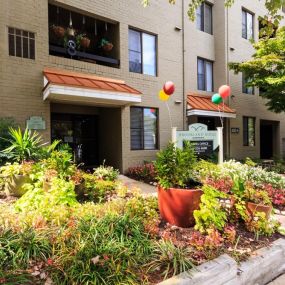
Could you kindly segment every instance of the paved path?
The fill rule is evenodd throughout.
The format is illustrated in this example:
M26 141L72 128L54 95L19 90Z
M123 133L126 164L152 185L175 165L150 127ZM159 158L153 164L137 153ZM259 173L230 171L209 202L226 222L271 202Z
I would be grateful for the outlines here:
M137 181L128 177L123 175L119 175L119 180L123 182L127 187L131 189L132 188L140 188L142 192L142 194L147 194L147 195L151 194L154 195L157 193L156 188L157 187L138 181Z

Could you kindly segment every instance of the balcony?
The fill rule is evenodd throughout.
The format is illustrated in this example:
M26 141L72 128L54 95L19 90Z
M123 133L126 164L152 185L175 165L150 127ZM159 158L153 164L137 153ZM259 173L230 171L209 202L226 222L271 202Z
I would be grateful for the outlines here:
M49 4L49 54L51 55L74 59L86 62L119 68L120 64L119 55L119 24L104 19L88 16L83 13L76 12L72 10Z

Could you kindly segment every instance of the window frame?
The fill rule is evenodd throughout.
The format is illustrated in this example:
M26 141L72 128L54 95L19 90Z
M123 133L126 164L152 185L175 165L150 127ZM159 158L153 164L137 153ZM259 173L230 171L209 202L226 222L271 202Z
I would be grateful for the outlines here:
M200 57L197 57L197 90L209 92L213 92L214 88L214 61ZM206 90L207 89L206 86L207 78L206 65L207 61L209 63L211 63L212 80L212 84L211 89L210 91ZM198 74L199 68L199 63L198 65L199 60L201 60L203 61L204 75L204 87L203 89L199 89L199 72Z
M254 147L256 146L256 117L247 116L243 116L243 146ZM254 144L252 145L250 145L249 126L249 119L253 119L253 123L254 127L253 132L253 138Z
M35 60L36 58L36 33L34 32L30 32L30 31L17 28L11 26L7 26L8 49L8 54L9 56L14 57L25 59ZM21 51L21 56L17 55L17 37L20 37L21 45L20 43ZM13 38L14 46L13 50L13 54L10 53L10 36L14 37ZM24 47L24 39L27 39L27 57L24 56L25 52ZM33 58L31 55L31 42L33 42ZM17 35L17 31L20 31L20 35ZM24 33L27 33L27 36L24 35ZM13 33L9 31L12 29Z
M245 94L251 95L255 95L255 90L254 86L251 87L247 87L246 84L248 83L247 79L248 81L248 77L243 73L245 72L242 72L242 93ZM248 90L250 89L248 88L252 88L252 92L250 93Z
M250 11L247 9L243 7L242 8L242 29L243 27L243 13L245 13L246 17L245 16L246 36L245 38L243 34L243 28L242 31L242 38L248 40L254 40L255 38L255 33L254 28L255 30L255 24L254 22L255 18L255 14ZM249 13L252 17L252 38L248 38L248 27L247 16Z
M141 53L141 72L137 72L133 71L130 70L130 51L135 51L130 49L128 44L128 53L129 61L128 59L129 65L129 72L151 76L156 77L158 76L158 38L157 34L156 34L135 28L131 26L129 26L128 31L131 30L140 33L140 37ZM144 59L143 40L143 34L154 36L155 40L155 74L153 75L145 73L144 72ZM129 37L129 33L128 36ZM128 39L129 42L129 38Z
M208 34L213 35L213 4L208 2L204 2L200 5L201 9L201 29L197 27L197 19L196 22L196 28L200 31L204 32ZM210 32L206 31L205 30L205 6L206 4L209 8L210 6L211 16L211 27ZM197 14L196 12L196 16L197 18Z
M141 151L141 150L145 151L149 151L158 150L159 146L159 108L155 107L137 106L130 106L130 147L131 151ZM145 149L145 143L144 139L145 135L144 134L145 130L144 121L144 109L155 109L156 111L157 118L156 119L156 143L154 148L152 149ZM138 129L142 132L142 148L133 148L132 145L132 137L131 133L132 129L139 130L136 128L132 128L131 123L131 110L133 109L142 109L142 129Z

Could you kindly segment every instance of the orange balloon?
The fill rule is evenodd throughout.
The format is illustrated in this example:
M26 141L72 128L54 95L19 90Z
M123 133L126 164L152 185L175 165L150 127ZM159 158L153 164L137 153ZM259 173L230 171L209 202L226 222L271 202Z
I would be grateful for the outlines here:
M166 94L163 90L160 90L159 93L159 97L161 101L168 101L170 97L170 96Z

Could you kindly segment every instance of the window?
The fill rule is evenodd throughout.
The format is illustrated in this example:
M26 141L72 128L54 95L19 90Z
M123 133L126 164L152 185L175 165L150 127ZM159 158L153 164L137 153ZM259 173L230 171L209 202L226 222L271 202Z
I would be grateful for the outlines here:
M253 39L254 35L253 28L253 21L254 17L253 14L245 10L242 10L242 37L246 39Z
M131 107L130 111L131 121L131 150L153 150L158 148L157 133L158 135L158 110L154 108Z
M20 57L24 58L35 59L35 34L30 32L17 29L9 27L8 30L9 56L13 56Z
M250 86L251 87L246 86L248 85L246 84L250 82L250 78L243 73L242 74L242 92L246 94L252 94L253 96L254 92L254 87Z
M198 29L207 33L212 34L212 5L205 3L202 4L197 8L196 13L196 23L197 29Z
M255 118L253 117L243 117L243 145L246 146L255 146Z
M199 58L197 63L198 67L197 70L198 86L198 90L210 91L211 93L213 90L213 62L203 59Z
M156 36L138 31L129 28L129 71L132 72L145 74L149 75L156 76L157 73L156 68Z

